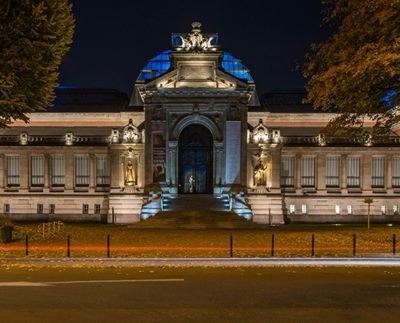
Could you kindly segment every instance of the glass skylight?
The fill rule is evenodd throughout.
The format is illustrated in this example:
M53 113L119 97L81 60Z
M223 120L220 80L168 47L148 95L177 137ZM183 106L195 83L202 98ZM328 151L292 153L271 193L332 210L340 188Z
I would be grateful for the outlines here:
M138 81L144 81L144 82L152 80L164 74L170 70L172 65L171 60L171 50L166 50L159 53L154 57L150 59L142 70L138 78ZM221 63L221 69L225 72L231 75L240 80L247 82L253 82L253 79L251 75L249 70L243 65L240 59L236 58L230 53L224 51L223 56Z

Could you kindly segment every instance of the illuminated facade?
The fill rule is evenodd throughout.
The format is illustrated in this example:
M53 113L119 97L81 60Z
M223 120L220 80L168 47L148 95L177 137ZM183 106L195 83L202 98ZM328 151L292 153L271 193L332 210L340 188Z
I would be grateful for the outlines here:
M317 134L331 118L333 114L316 112L302 102L303 93L268 93L259 100L253 79L248 69L230 53L220 50L217 35L202 33L200 23L194 23L189 34L172 34L172 49L163 51L147 62L136 81L130 101L119 91L107 90L59 89L55 105L46 112L32 114L30 125L18 121L0 132L0 202L4 213L15 219L25 220L60 219L67 221L103 221L119 223L132 223L148 217L160 211L170 209L183 194L194 194L198 197L207 196L220 202L224 209L261 223L283 224L289 222L351 222L364 221L367 210L365 197L373 197L372 214L376 222L397 220L400 201L400 138L394 132L392 138L384 144L337 138L325 141Z

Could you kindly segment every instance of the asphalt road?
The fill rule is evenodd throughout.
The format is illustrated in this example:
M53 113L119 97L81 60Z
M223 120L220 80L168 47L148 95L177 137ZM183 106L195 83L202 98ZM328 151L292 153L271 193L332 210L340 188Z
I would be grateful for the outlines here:
M400 268L342 268L320 267L302 268L298 267L254 268L120 268L38 268L1 266L0 271L0 322L57 322L209 322L371 322L400 322Z

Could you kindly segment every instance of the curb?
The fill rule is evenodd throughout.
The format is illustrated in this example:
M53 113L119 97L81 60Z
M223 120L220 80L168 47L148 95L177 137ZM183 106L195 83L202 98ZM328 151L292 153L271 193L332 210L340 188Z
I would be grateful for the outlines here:
M387 258L6 258L0 259L0 265L10 265L54 267L62 266L69 267L79 266L96 267L192 267L291 267L295 266L302 267L320 266L331 267L329 266L340 267L353 266L360 267L400 267L400 258L389 257Z

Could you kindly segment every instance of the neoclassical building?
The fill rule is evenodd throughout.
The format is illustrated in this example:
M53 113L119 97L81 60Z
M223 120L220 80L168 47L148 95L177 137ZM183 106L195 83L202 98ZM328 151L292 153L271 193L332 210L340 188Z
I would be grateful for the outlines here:
M400 139L393 128L393 137L383 143L341 138L322 139L318 133L334 115L315 111L301 101L305 95L300 92L270 92L259 97L250 71L233 54L220 50L217 34L203 34L200 23L193 23L189 34L172 34L171 49L160 52L147 62L138 76L130 100L123 93L113 90L58 88L56 102L45 112L31 114L29 124L18 121L0 132L0 206L5 214L16 220L35 220L58 219L66 221L99 221L124 224L143 220L154 214L176 207L191 209L190 198L204 200L204 208L217 206L260 223L282 224L292 222L350 222L365 221L368 207L365 198L372 198L371 213L375 221L397 221L400 202Z

